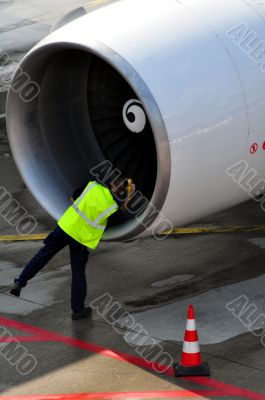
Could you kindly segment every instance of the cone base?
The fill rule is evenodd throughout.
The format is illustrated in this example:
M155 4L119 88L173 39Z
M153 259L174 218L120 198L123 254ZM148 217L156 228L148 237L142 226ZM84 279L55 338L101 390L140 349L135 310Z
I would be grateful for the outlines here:
M186 367L178 363L177 364L173 364L174 373L175 377L195 376L210 376L210 369L208 364L206 363L202 363L201 365L192 367Z

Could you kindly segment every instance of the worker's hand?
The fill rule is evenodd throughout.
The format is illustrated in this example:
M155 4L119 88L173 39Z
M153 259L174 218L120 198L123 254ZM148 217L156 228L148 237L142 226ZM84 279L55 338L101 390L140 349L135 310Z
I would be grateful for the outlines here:
M127 194L128 192L127 198L124 204L124 207L127 208L129 201L132 199L134 192L135 194L136 186L133 182L130 182L127 188Z
M128 188L128 197L129 197L131 198L133 194L134 194L136 189L136 185L133 183L131 183Z
M74 201L73 197L70 197L69 201L70 200L73 204L74 202Z

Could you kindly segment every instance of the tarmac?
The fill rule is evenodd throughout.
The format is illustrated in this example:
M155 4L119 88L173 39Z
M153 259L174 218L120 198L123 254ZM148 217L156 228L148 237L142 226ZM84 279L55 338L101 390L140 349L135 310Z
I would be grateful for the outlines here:
M10 286L27 262L42 247L42 240L30 240L20 241L8 240L8 235L17 235L16 229L0 214L0 257L0 400L123 399L195 398L214 399L265 399L265 341L264 337L265 313L265 264L265 234L256 227L265 225L265 215L257 202L251 201L209 217L193 224L185 234L173 233L158 240L151 238L121 243L102 243L97 250L91 252L87 268L88 293L87 302L95 307L90 318L80 321L71 321L70 298L71 277L68 249L63 250L48 265L23 291L20 299L9 295ZM43 37L60 14L80 5L88 6L88 2L59 1L55 16L46 3L27 0L28 8L23 1L0 1L0 26L2 30L0 44L18 58L36 41ZM0 184L39 222L34 233L44 236L57 225L38 204L24 185L13 161L6 136L0 136ZM180 358L188 304L194 304L203 358L211 367L211 377L177 378L173 376L172 361L177 362ZM213 227L224 228L219 232L212 232ZM245 228L256 226L250 232Z

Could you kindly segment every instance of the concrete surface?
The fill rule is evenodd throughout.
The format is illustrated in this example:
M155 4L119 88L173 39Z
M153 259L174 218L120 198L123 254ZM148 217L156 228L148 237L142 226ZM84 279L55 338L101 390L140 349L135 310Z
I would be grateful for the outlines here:
M204 360L210 363L213 379L248 389L265 395L265 350L260 337L254 336L244 324L226 309L227 303L240 296L247 296L250 305L256 304L256 318L264 312L264 263L265 239L260 233L233 233L227 234L172 236L163 241L157 241L152 238L128 243L104 243L95 251L91 253L87 270L87 277L89 284L88 303L108 292L122 307L122 311L129 311L135 319L148 333L151 342L145 341L145 348L155 339L175 360L179 360L187 307L190 302L196 307L199 332ZM25 264L41 246L41 242L2 242L0 246L0 327L4 326L1 317L21 322L118 351L137 356L135 335L125 335L132 330L126 327L126 321L116 321L117 326L124 325L119 334L102 316L94 312L89 320L73 323L70 318L70 272L68 250L61 251L49 264L23 291L21 299L17 299L9 295L9 286ZM28 375L23 377L2 355L0 345L1 385L1 395L13 396L35 394L150 391L201 390L208 387L164 375L159 375L133 364L110 358L58 342L33 342L22 343L37 360L37 368ZM55 224L38 205L21 182L11 157L5 157L0 148L1 181L12 193L39 221L38 231L49 231ZM265 217L256 203L250 202L199 222L195 225L232 225L265 224ZM0 221L0 234L16 232L2 217ZM16 336L24 335L20 331L6 327ZM219 398L231 398L225 394Z
M9 295L10 285L26 263L41 246L41 242L0 242L0 400L2 396L43 395L46 400L49 394L92 393L111 393L97 398L119 398L111 392L126 392L125 398L156 398L165 397L178 398L195 397L197 391L212 388L212 394L203 393L200 398L241 399L265 399L265 350L260 330L255 330L263 327L265 270L264 262L265 239L261 233L231 233L224 234L172 236L160 242L152 238L128 243L103 244L91 254L87 269L87 278L89 286L87 302L91 302L107 293L120 308L113 323L94 311L90 319L72 322L70 316L70 273L68 249L63 250L49 264L23 291L20 300ZM27 50L47 33L52 25L62 14L81 5L88 8L100 6L102 2L61 0L56 2L56 7L50 3L37 0L0 1L0 44L13 59L11 71ZM176 361L180 359L182 338L185 327L186 309L189 302L195 305L203 358L210 364L212 376L210 381L177 379L165 374L160 375L149 369L139 366L139 350L147 351L152 343L156 343ZM0 186L4 186L38 221L36 232L47 232L55 226L55 222L41 209L26 188L15 167L5 136L0 136ZM265 225L265 215L256 203L249 202L197 222L192 226L233 225ZM28 353L36 359L36 368L27 375L22 375L16 357L10 363L4 355L4 346L8 344L1 341L1 333L5 329L18 340ZM234 316L226 305L243 296L246 301L239 318ZM17 233L4 218L0 217L0 235ZM126 310L139 325L129 328L128 320L118 318ZM261 395L232 388L223 387L219 381L256 392ZM169 395L163 391L184 391ZM0 67L0 77L7 72ZM37 328L44 328L48 333L39 332ZM140 327L146 330L137 334ZM5 90L5 86L0 83L0 89ZM130 355L138 358L127 360ZM102 348L93 348L94 343ZM0 113L4 113L3 104Z

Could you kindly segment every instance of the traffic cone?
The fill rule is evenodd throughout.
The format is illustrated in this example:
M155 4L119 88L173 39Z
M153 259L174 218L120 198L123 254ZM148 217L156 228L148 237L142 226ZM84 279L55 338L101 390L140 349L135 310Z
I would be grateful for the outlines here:
M181 359L180 363L175 364L173 365L175 377L192 376L210 376L210 371L208 363L203 363L202 360L198 338L195 319L194 310L193 306L191 304L188 309L188 316L185 334Z

